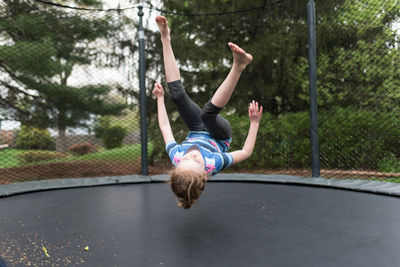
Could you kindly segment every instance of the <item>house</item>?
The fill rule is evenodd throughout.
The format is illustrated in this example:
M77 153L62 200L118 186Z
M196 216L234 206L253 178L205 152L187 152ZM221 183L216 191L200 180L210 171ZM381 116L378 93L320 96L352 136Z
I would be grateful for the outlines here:
M6 147L14 147L15 145L16 132L13 130L0 130L0 145L9 145Z

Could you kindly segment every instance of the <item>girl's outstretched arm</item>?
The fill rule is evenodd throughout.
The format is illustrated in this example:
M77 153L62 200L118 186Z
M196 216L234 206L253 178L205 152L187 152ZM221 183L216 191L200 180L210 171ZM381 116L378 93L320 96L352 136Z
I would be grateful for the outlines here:
M174 141L175 140L172 132L169 120L164 101L164 92L163 88L160 84L156 83L154 85L153 95L156 96L157 100L158 120L159 127L162 133L165 144L166 144L170 141Z
M261 105L259 109L259 107L258 103L253 100L250 104L249 107L249 112L250 126L248 134L244 145L242 149L237 151L231 152L231 154L233 158L233 164L239 163L240 162L246 159L251 156L252 153L254 148L260 121L262 116L262 113L263 109Z

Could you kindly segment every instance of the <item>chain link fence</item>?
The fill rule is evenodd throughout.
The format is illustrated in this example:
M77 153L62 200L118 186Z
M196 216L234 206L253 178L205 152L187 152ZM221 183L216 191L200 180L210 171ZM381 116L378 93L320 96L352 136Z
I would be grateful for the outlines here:
M51 5L35 1L1 1L0 17L0 184L46 179L141 174L141 168L137 25L138 17L136 8L103 11L96 9L90 11ZM223 3L216 3L204 11L200 2L190 6L180 5L172 1L165 1L163 11L152 7L144 10L148 18L159 12L168 16L175 54L181 69L183 83L190 97L201 106L205 104L228 73L232 55L226 45L228 41L236 42L255 57L242 76L236 90L223 114L231 123L233 130L232 151L241 148L247 135L248 126L247 105L253 99L260 101L265 110L253 156L246 161L225 171L288 174L309 177L311 172L310 131L306 5L308 1L299 1L274 1L248 9L249 3L242 1L230 6ZM383 179L395 182L400 176L400 54L399 50L400 12L398 1L363 1L347 0L316 4L316 18L318 85L318 105L321 177ZM166 86L163 71L161 43L153 21L149 20L146 25L146 63L149 174L164 173L171 168L157 124L155 99L151 96L152 84L156 81ZM188 133L171 102L166 98L171 123L177 141L182 141Z

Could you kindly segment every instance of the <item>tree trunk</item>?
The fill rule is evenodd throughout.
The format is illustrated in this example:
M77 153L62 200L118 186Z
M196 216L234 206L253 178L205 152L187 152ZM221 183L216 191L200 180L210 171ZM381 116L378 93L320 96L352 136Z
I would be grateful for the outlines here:
M56 150L59 152L66 152L67 147L66 140L66 129L63 129L59 128L58 131L58 136L56 140Z

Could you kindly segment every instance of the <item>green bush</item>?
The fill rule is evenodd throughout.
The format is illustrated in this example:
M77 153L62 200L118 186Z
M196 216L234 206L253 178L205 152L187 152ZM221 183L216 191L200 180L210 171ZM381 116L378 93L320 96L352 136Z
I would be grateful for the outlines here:
M122 146L123 139L127 136L127 131L124 127L120 126L111 126L111 121L109 117L101 117L97 123L95 127L95 134L96 138L100 138L103 142L106 149L109 149L118 148Z
M381 172L387 172L400 173L400 158L397 157L393 154L390 155L381 159L378 164L378 170Z
M267 169L282 168L291 168L293 167L302 168L309 165L311 161L309 150L310 145L309 136L309 114L305 112L282 115L276 117L268 113L264 113L261 121L256 143L252 156L248 159L240 164L241 167L248 168L263 168ZM238 150L242 148L246 140L249 127L249 121L248 117L242 117L235 115L225 116L231 123L233 134L232 146L230 151Z
M337 108L327 111L320 110L319 115L319 137L321 168L328 169L364 169L391 172L399 172L400 144L400 118L396 112L386 113L379 111L367 111L349 107L350 108ZM238 168L251 169L285 169L289 168L306 169L311 169L310 128L309 111L283 114L275 116L264 112L260 125L255 148L251 157L237 166ZM241 149L246 139L249 127L249 120L247 116L240 116L234 114L223 116L231 123L233 135L230 151ZM167 158L161 133L158 129L150 133L150 137L155 145L152 156L155 160ZM187 128L174 126L174 136L180 143L187 134Z
M392 172L397 172L399 168L400 128L394 125L400 125L400 119L395 112L389 113L361 110L353 108L337 108L330 111L319 111L319 136L321 168L334 169L365 169ZM265 112L261 121L255 149L252 156L239 165L247 168L262 168L266 169L283 168L302 168L309 169L311 164L309 113L304 112L285 114L275 117ZM231 151L241 148L246 138L249 124L248 118L233 115L228 117L233 129L233 143Z
M65 157L67 155L66 154L58 152L53 151L41 150L29 150L18 154L18 159L20 164L22 165L44 161L47 161Z
M396 112L386 113L379 111L361 110L353 108L337 108L331 111L320 112L319 121L320 150L321 158L321 164L323 168L354 169L360 169L379 170L380 161L390 155L399 158L400 138L400 127L394 127L400 124L400 119Z
M106 129L111 127L111 120L109 117L105 116L103 117L98 118L95 124L94 130L95 132L95 137L101 139L104 134L106 130Z
M53 140L50 135L49 131L45 129L39 129L34 127L28 126L21 126L21 130L19 130L17 134L16 145L17 148L22 149L29 150L27 149L34 150L36 149L41 150L55 150L55 144Z
M118 148L122 146L123 139L125 138L127 134L127 130L124 128L120 126L114 126L105 130L102 139L104 143L105 148L108 149Z
M92 153L97 152L98 148L93 144L89 142L85 143L83 143L75 144L67 148L67 152L69 152L74 155L79 156L80 156Z

